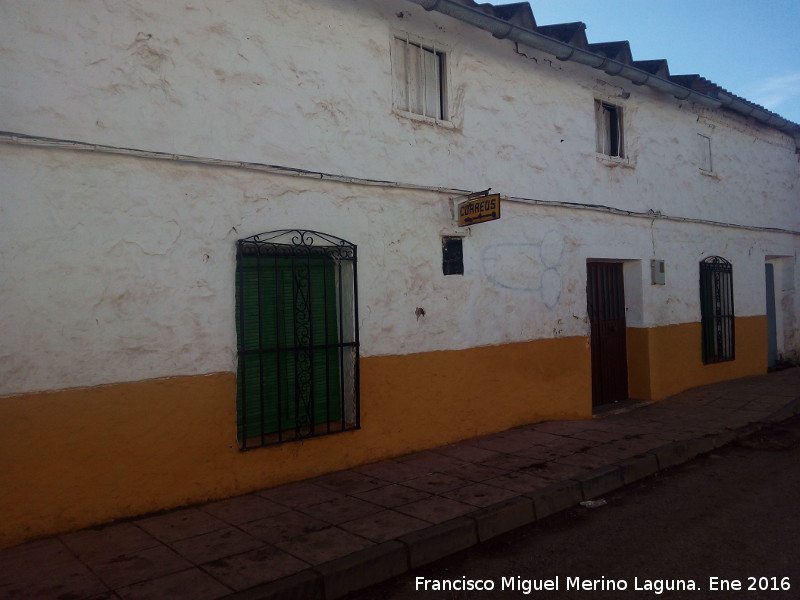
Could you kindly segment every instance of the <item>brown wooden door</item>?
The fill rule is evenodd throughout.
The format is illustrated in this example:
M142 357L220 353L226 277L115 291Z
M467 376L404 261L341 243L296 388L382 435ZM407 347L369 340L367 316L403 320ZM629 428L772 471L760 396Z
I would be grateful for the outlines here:
M628 391L625 308L622 263L588 262L587 267L587 287L588 309L591 331L592 386L593 407L627 399Z

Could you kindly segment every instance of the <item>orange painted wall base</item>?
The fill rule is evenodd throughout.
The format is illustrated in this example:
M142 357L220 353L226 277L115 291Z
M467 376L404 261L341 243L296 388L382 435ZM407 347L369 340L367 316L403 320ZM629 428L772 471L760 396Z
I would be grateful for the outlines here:
M239 451L235 438L235 379L232 373L161 379L0 398L0 515L0 548L39 537L165 509L227 497L542 420L591 417L591 374L589 338L571 337L496 346L398 356L369 357L361 359L361 430L244 452ZM698 322L650 329L628 328L629 385L631 397L657 401L694 386L766 372L766 317L736 318L736 361L711 365L702 365Z
M654 328L627 328L629 384L629 393L632 398L655 401L664 399L689 388L730 379L765 373L767 369L767 321L765 316L735 318L735 348L736 360L727 362L706 365L702 363L701 323L690 323Z
M0 515L0 548L26 540L151 512L240 494L540 420L589 417L591 412L590 357L587 338L574 337L462 350L363 358L361 364L362 430L244 452L239 451L235 437L235 379L232 373L161 379L0 398Z

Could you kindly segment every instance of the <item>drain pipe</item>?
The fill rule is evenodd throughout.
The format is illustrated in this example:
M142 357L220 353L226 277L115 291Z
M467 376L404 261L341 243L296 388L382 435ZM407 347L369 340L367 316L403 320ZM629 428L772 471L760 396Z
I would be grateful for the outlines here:
M777 128L791 135L794 135L800 147L800 125L794 123L776 114L770 112L754 104L749 103L737 97L723 91L719 91L718 96L723 106L736 112L753 117L757 120Z
M719 108L723 107L748 116L780 130L794 137L797 149L800 152L800 125L794 123L731 95L720 91L717 99L626 64L551 38L537 32L506 21L456 0L408 0L430 11L436 11L488 32L498 39L507 39L553 55L560 60L577 62L605 72L610 75L616 75L627 79L636 85L644 85L671 95L680 100L687 100L709 108Z

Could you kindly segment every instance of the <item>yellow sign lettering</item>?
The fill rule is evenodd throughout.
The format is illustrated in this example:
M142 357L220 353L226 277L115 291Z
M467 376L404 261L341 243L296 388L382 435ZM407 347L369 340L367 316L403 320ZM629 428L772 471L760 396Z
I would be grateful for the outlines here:
M494 194L483 197L474 199L461 203L458 207L458 225L464 227L488 221L495 220L500 218L500 194Z

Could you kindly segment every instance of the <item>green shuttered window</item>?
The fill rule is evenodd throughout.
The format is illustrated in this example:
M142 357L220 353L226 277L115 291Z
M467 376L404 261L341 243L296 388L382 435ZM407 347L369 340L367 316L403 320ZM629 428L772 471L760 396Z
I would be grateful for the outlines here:
M274 232L239 241L237 255L236 288L236 314L238 341L237 407L238 438L243 449L352 429L358 427L357 386L357 329L355 325L355 246L323 245L335 239L312 232Z

